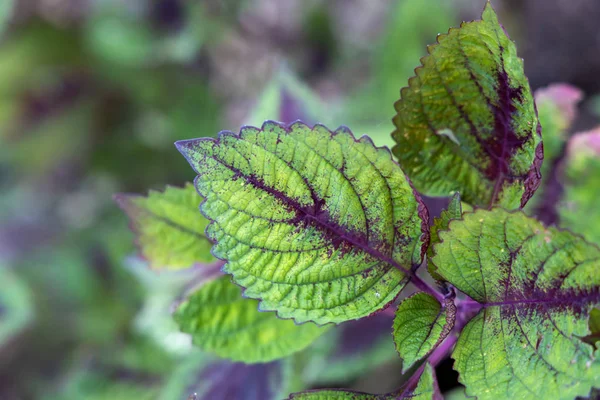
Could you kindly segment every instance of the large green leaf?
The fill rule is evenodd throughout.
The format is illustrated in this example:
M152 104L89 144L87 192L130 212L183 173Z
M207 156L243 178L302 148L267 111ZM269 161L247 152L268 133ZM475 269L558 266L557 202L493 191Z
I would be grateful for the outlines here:
M296 325L293 321L278 319L275 313L258 311L258 301L242 297L240 288L230 282L230 277L223 277L204 285L179 306L173 317L184 332L192 334L195 344L203 350L210 351L224 358L249 363L266 362L285 357L305 348L326 331L329 327L321 327L311 323Z
M399 391L393 393L378 395L358 392L340 389L333 389L311 390L290 395L289 399L324 400L390 400L394 399L401 400L407 399L416 400L442 400L434 370L430 363L424 363Z
M115 196L116 200L129 216L132 227L137 234L137 243L142 256L148 261L151 268L181 269L190 267L197 263L209 263L217 261L210 253L212 244L204 233L208 222L197 210L202 199L197 193L193 185L189 184L182 188L167 187L164 192L150 191L148 196L129 195L121 194Z
M394 321L393 332L397 350L403 360L403 374L419 360L426 356L446 338L454 326L456 314L456 308L451 298L443 306L432 296L426 293L420 292L404 300L398 307Z
M178 142L177 146L198 174L196 181L197 189L206 199L200 209L211 222L206 234L217 243L212 250L217 257L227 260L224 270L233 275L234 282L246 288L244 296L260 299L262 310L276 310L280 316L302 322L311 320L321 324L331 322L337 323L366 316L392 302L409 280L409 270L421 263L428 239L425 208L387 149L374 147L369 138L355 139L349 130L343 127L333 132L320 125L311 128L299 122L287 127L267 121L261 129L245 126L238 136L230 132L221 133L217 140L207 138Z
M534 193L540 181L540 167L543 156L539 124L531 91L523 70L523 62L517 55L515 46L506 35L488 1L481 20L463 23L460 27L438 37L438 43L428 48L429 55L422 59L423 66L416 69L416 76L409 80L409 86L401 90L401 98L395 105L397 112L394 122L397 128L393 135L397 145L393 150L403 168L421 193L432 196L446 196L458 190L464 201L472 205L485 206L500 204L508 208L522 207Z
M435 246L437 272L456 287L481 304L481 311L464 327L453 355L460 380L467 388L467 394L482 399L538 399L542 398L569 399L587 395L592 387L600 387L600 360L593 347L580 340L590 333L588 319L591 308L600 303L600 249L569 232L546 227L521 212L511 213L498 209L465 214L463 220L451 221L449 231L439 233L443 242Z

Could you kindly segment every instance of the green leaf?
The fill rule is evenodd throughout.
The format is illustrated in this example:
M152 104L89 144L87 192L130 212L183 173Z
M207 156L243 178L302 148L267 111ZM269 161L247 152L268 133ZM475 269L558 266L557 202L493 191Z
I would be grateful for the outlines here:
M204 233L208 222L197 210L202 199L197 193L193 185L188 184L183 188L167 187L164 192L150 191L147 197L135 195L118 194L114 198L129 216L132 228L137 234L137 243L141 254L148 261L151 268L179 269L188 268L197 263L212 263L217 260L210 253L212 244Z
M448 299L443 306L432 296L426 293L420 292L404 300L398 307L394 321L393 332L397 350L403 360L403 374L418 361L426 356L446 338L454 326L456 315L456 308L452 299Z
M392 135L397 143L393 152L419 192L429 196L446 196L455 191L459 191L464 201L475 206L501 205L508 208L522 207L534 193L540 181L540 167L543 156L539 123L532 94L523 70L523 61L517 57L515 44L507 37L488 1L481 20L465 23L443 35L438 36L438 43L428 48L429 55L422 59L422 67L416 69L416 76L409 80L409 86L401 90L401 98L395 105L397 114L393 121L397 129Z
M600 195L600 187L598 183L600 179L600 127L591 131L577 134L570 139L565 160L563 195L557 211L560 219L560 225L582 235L588 240L600 245L600 225L597 221L600 217L600 207L598 207L598 199Z
M267 362L288 356L308 346L317 338L327 331L329 327L321 327L311 323L296 325L293 321L280 319L273 313L258 311L258 301L242 297L240 288L230 282L229 277L223 277L204 285L179 306L173 317L184 332L192 334L195 344L203 350L210 351L224 358L248 363Z
M456 219L460 219L462 216L462 208L460 195L457 191L453 196L449 204L447 209L442 211L439 217L434 218L434 222L430 229L431 240L430 241L430 245L427 251L428 260L427 267L430 274L436 280L441 281L442 277L437 274L435 265L431 259L433 256L433 245L440 242L439 231L446 230L451 220Z
M334 389L312 390L292 394L288 399L325 400L391 400L395 399L400 400L406 399L417 400L442 400L434 370L429 363L425 363L407 382L403 388L396 392L392 393L379 395L357 392L349 390Z
M482 399L516 398L523 399L571 399L588 394L591 388L600 386L600 362L592 347L580 339L590 333L588 323L589 311L600 303L600 249L569 232L547 227L520 212L511 213L498 209L490 211L481 210L463 215L463 220L451 221L449 231L439 233L442 241L434 247L438 273L460 290L482 305L481 311L464 327L453 354L456 369L460 374L460 380L467 388L467 394Z
M217 140L207 138L178 142L177 146L198 174L196 184L199 192L206 198L200 209L211 222L206 234L217 243L212 252L219 258L227 260L224 270L233 275L234 282L246 288L244 296L261 299L261 310L276 310L281 318L293 318L299 323L312 320L319 324L336 323L367 316L392 302L408 281L411 267L420 265L428 240L427 211L387 149L374 147L368 136L357 140L345 126L333 132L320 125L311 128L299 122L286 127L273 122L266 122L261 129L245 126L238 136L230 132L222 132Z

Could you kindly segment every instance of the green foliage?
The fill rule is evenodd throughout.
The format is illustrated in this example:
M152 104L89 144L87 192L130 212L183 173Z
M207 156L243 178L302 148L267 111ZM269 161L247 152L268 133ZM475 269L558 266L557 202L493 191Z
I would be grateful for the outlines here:
M298 323L311 320L321 324L332 322L337 323L366 316L392 302L408 281L407 270L421 263L426 239L423 231L422 208L407 180L386 149L376 148L368 138L357 140L345 127L333 132L320 125L312 129L300 123L285 127L268 121L261 129L246 127L237 135L223 132L217 140L207 139L178 142L178 147L198 174L196 181L197 189L206 199L200 209L211 222L206 234L217 243L212 251L217 257L228 260L223 270L233 275L234 282L246 288L244 296L261 299L261 309L276 310L282 318L294 318Z
M400 400L404 399L421 400L437 400L441 398L434 371L430 364L426 363L416 372L415 377L419 380L416 382L407 382L404 388L396 393L377 395L337 389L332 390L330 389L309 391L292 394L288 399L327 400L389 400L396 399Z
M446 338L454 326L456 309L451 299L444 307L431 295L420 292L404 300L397 309L393 327L393 334L397 349L403 361L403 374L418 361L426 356Z
M317 340L304 352L297 356L303 361L302 375L303 379L312 386L326 386L337 383L343 380L358 378L366 375L375 368L383 364L400 365L391 335L393 317L383 314L375 314L375 315L355 321L346 322L332 329Z
M600 195L600 187L597 183L600 179L600 128L591 131L574 135L570 140L566 159L564 165L564 192L558 210L561 226L580 234L593 243L600 244L600 225L598 221L600 210L598 206L598 199Z
M30 324L33 318L33 305L30 290L25 283L20 280L12 271L5 266L0 265L0 346L12 340Z
M588 319L591 308L600 304L599 248L568 232L546 227L520 212L512 213L498 209L490 211L479 210L465 215L463 220L450 222L450 231L440 233L441 243L435 246L437 272L459 289L481 304L483 308L464 328L453 354L461 381L467 388L467 394L483 399L512 398L532 399L548 397L568 399L587 395L592 387L600 385L600 360L592 347L582 342L580 338L589 334Z
M210 351L224 358L249 363L266 362L282 358L301 350L309 345L317 338L327 331L329 327L320 327L312 323L297 325L292 321L277 318L274 313L258 311L258 301L241 297L241 289L229 281L230 277L222 277L203 286L179 306L174 316L182 331L192 334L196 345L203 350Z
M458 28L438 37L438 44L428 47L429 55L422 59L423 67L416 69L416 75L402 91L401 100L396 103L397 116L393 119L397 129L392 135L397 143L393 150L401 166L421 193L431 196L446 196L455 191L459 191L464 201L475 206L501 205L511 209L524 206L539 184L539 169L543 155L537 116L528 81L524 74L522 59L517 57L515 45L509 40L500 24L494 11L488 2L482 16L482 20L464 23Z
M114 197L119 204L127 213L130 219L132 228L136 231L138 244L141 255L149 262L150 267L157 269L177 269L188 268L196 264L216 262L215 258L210 253L211 243L204 234L208 222L197 210L202 199L197 193L193 185L187 184L184 188L167 187L164 192L150 191L147 197L135 195L118 195Z

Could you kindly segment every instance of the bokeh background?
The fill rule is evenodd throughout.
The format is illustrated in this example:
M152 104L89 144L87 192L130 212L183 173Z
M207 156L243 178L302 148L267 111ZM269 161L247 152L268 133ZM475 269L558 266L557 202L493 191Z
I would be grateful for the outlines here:
M202 378L201 367L208 356L194 350L187 336L178 333L169 316L171 304L190 278L185 273L155 274L136 257L126 217L111 199L116 192L141 193L191 181L194 173L173 146L175 140L206 136L273 118L288 123L300 117L309 123L322 122L331 127L346 124L357 134L370 134L379 145L391 143L393 103L436 35L465 20L477 18L485 2L481 0L0 0L0 400L42 399L186 399L200 380L224 378ZM600 81L600 3L596 0L494 0L494 5L525 61L525 68L534 89L556 82L568 82L582 89L586 96L572 130L586 130L598 124ZM398 373L393 347L383 349L369 360L343 361L354 365L354 373L332 373L327 383L380 392L395 387ZM447 362L438 369L443 391L457 385ZM318 387L318 360L305 372L305 385ZM359 349L366 339L347 336L348 345ZM237 398L233 391L222 398Z

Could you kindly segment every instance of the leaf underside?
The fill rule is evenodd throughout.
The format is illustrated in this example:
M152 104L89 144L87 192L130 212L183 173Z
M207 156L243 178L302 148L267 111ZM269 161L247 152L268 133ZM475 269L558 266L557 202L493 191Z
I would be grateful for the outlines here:
M427 48L429 55L422 59L422 66L415 70L416 76L409 80L409 86L401 90L401 98L395 105L397 113L394 119L396 130L392 135L397 144L393 152L419 192L429 196L446 196L455 191L459 191L464 201L475 206L501 205L507 208L523 207L539 185L542 159L541 130L529 84L524 73L522 60L517 57L515 45L506 35L489 2L480 20L465 23L438 37L438 43Z
M212 250L215 256L227 261L224 271L233 275L234 282L245 288L244 296L261 299L260 307L264 310L276 310L281 318L293 318L298 322L337 323L366 316L384 307L395 299L408 280L407 270L421 263L428 240L427 211L387 149L376 148L366 136L357 140L345 126L333 132L320 125L311 128L301 123L284 126L268 120L262 128L244 127L238 135L223 131L217 140L205 139L178 142L177 146L198 174L195 182L198 190L205 198L200 210L211 222L205 233L216 243Z
M464 328L453 355L460 380L467 388L467 394L482 399L514 398L525 399L538 399L542 398L571 399L588 394L591 388L600 386L600 362L592 347L580 339L590 334L588 319L591 308L600 303L600 249L569 232L546 227L521 212L510 213L499 209L488 211L481 210L463 215L465 219L450 222L450 231L440 232L441 242L435 246L437 271L448 281L482 305L482 309Z
M193 185L189 184L182 188L174 187L167 187L164 192L150 191L148 196L121 194L116 195L115 199L130 218L130 225L137 235L136 240L140 253L148 262L152 269L181 269L188 268L198 263L211 263L217 261L210 253L212 244L206 237L204 232L208 222L198 211L198 207L202 199L197 193Z
M204 285L179 306L174 315L175 320L183 331L192 335L196 346L204 350L213 352L223 358L248 363L267 362L288 356L308 346L317 338L327 331L329 327L321 327L311 323L296 325L293 321L279 319L273 312L259 312L257 300L242 298L240 288L230 282L230 278L225 276Z
M442 400L434 370L430 364L426 363L416 372L414 377L418 380L414 382L411 380L407 382L406 387L395 393L378 395L340 389L333 389L311 390L292 394L289 398L291 400L295 399L318 400L399 400L407 399L416 400Z
M397 350L403 360L403 374L419 360L426 356L446 338L453 328L456 314L456 309L452 300L448 301L444 307L431 295L422 292L414 295L404 300L398 307L394 321L393 332Z

